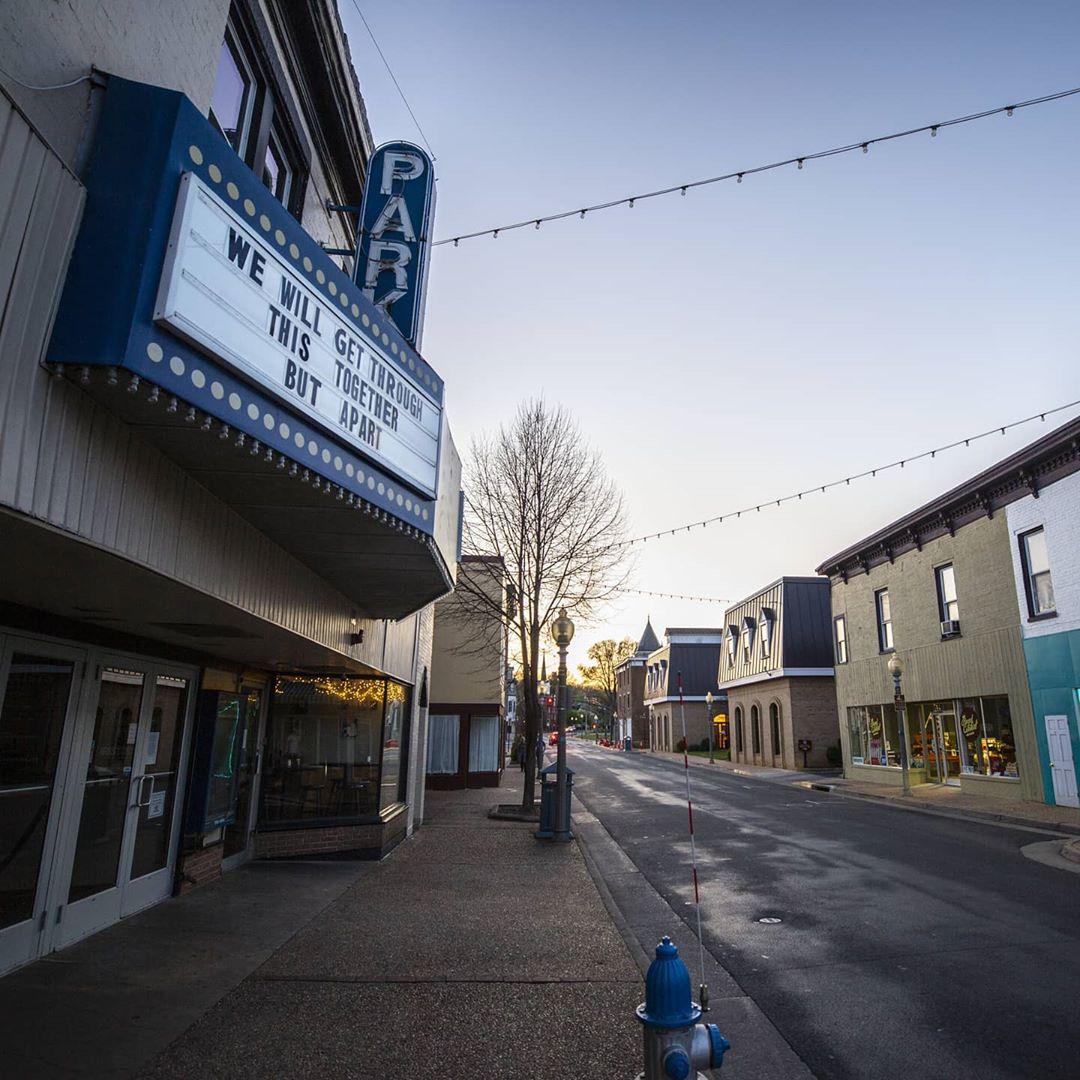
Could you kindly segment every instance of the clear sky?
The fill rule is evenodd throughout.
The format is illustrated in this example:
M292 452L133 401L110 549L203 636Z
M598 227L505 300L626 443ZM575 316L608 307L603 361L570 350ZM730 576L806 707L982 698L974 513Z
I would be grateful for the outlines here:
M571 407L626 496L632 535L783 495L1080 397L1078 270L1079 97L851 155L533 229L434 249L423 352L447 382L449 421L463 455L474 433L497 424L525 397L541 394ZM1080 85L1080 3L1012 0L680 3L360 0L363 9L438 157L437 238L770 161ZM634 581L640 588L737 599L783 574L806 574L835 552L1049 430L1049 421L797 505L650 544L636 554ZM338 0L377 141L418 136L349 1ZM572 664L598 636L638 636L648 613L656 626L721 625L721 606L626 596L574 640Z

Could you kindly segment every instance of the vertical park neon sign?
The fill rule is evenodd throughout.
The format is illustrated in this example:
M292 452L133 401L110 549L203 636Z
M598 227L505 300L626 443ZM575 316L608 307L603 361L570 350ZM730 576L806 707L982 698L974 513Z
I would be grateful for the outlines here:
M427 272L435 198L433 165L429 156L415 144L399 141L378 146L370 158L360 217L360 235L353 277L367 297L395 323L405 338L419 350L424 316Z

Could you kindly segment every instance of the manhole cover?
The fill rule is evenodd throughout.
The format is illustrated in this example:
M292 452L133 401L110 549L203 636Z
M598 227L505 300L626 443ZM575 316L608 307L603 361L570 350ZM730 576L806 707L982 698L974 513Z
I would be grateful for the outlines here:
M774 916L760 917L757 921L762 924L773 925L782 923L782 919Z

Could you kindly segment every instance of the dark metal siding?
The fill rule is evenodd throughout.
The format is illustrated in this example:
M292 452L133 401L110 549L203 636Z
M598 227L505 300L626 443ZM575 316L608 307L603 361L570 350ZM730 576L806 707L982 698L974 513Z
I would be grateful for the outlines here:
M682 672L683 688L685 696L702 696L709 690L716 692L720 649L720 644L675 644L670 645L669 678L668 696L676 696L678 692L676 673Z
M784 582L783 607L784 611L782 649L783 667L812 668L833 667L833 653L831 637L831 614L830 581L826 576L815 580L793 580Z

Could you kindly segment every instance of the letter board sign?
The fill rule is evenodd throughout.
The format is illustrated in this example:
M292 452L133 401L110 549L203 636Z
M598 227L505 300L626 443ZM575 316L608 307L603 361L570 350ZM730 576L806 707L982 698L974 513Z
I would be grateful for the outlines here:
M346 445L389 470L422 493L435 496L442 409L383 344L389 340L365 312L365 327L304 280L275 249L271 234L264 236L190 172L182 177L154 318L316 423Z

